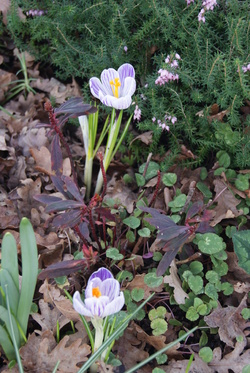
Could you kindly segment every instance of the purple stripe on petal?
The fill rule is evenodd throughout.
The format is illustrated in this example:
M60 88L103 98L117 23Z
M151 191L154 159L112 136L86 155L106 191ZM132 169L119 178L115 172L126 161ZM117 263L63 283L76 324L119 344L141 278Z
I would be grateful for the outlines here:
M118 71L120 78L122 84L123 84L126 77L130 77L135 78L135 71L132 65L128 63L125 63L119 67Z
M90 276L89 281L93 280L92 279L97 277L98 278L102 281L106 280L108 278L113 278L113 277L112 273L108 270L106 268L102 267L103 268L100 268L96 271Z
M107 96L103 98L101 102L107 106L110 106L118 110L120 110L127 109L131 104L132 100L131 96L127 95L128 96L117 98L111 96Z
M104 69L101 75L101 81L108 95L109 95L113 96L113 92L111 88L110 81L114 80L115 78L119 78L119 76L118 72L114 69L112 69L114 68Z
M109 302L109 301L108 297L104 296L102 296L98 298L94 297L86 299L85 298L85 303L86 307L90 312L91 313L91 317L103 317L103 314L106 307Z
M121 292L119 296L114 299L111 303L107 304L104 311L102 315L103 318L107 316L111 315L120 311L124 305L125 303L124 294Z
M95 77L94 77L90 79L89 84L90 86L90 90L93 96L99 99L100 93L101 91L103 95L106 95L107 93L104 87L99 79Z
M110 301L113 301L114 298L118 296L119 296L120 290L120 285L118 281L114 279L107 279L102 283L100 288L102 295L108 296Z
M121 96L125 96L124 97L127 95L132 96L134 93L136 89L136 83L135 79L134 79L130 77L126 77L125 79L123 88L121 92Z

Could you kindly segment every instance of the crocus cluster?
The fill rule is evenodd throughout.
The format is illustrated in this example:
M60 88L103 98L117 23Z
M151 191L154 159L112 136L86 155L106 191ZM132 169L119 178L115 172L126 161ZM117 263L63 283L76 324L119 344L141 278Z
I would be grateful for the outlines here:
M138 106L137 104L134 111L134 113L133 120L137 120L139 122L141 119L141 111Z
M39 16L43 16L46 12L47 14L47 11L35 9L35 10L32 9L26 12L27 17L28 16L33 16L31 17Z
M250 63L246 66L242 66L242 69L244 73L247 73L245 72L250 71Z
M169 82L170 81L174 81L179 79L179 75L178 74L173 72L173 69L177 69L179 66L179 62L177 61L181 59L179 55L177 53L173 56L168 55L166 59L165 60L166 68L163 69L159 69L158 73L159 75L155 82L156 85L163 85Z

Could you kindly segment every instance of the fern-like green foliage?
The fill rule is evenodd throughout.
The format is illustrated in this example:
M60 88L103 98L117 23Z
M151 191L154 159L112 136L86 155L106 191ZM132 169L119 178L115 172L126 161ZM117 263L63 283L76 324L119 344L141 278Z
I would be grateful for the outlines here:
M81 79L85 96L89 95L88 81L91 76L99 76L103 69L111 67L117 68L127 61L135 67L137 82L137 93L134 100L142 112L142 119L137 125L141 132L153 130L153 143L143 150L135 149L138 143L132 143L132 151L139 157L146 157L149 151L163 154L169 149L168 159L162 162L162 168L166 169L174 161L183 144L195 154L195 158L189 161L195 166L206 162L220 149L225 150L230 154L235 167L250 167L250 140L249 119L240 112L249 99L249 72L243 73L242 66L249 64L249 18L248 1L226 0L217 0L218 5L211 11L205 12L206 22L198 22L198 15L202 6L202 0L196 0L187 7L186 0L145 0L141 1L129 0L57 0L53 1L19 0L12 0L12 10L9 16L8 27L15 42L19 49L29 51L40 60L53 65L59 78L67 79L73 76ZM166 68L165 59L168 55L177 53L181 56L178 71L179 79L161 86L155 84L159 68ZM47 12L41 17L28 17L22 21L17 14L17 4L25 13L31 9L41 9ZM170 132L164 131L157 125L157 120L164 120L165 114L177 117L176 124L166 123L170 128ZM219 112L225 112L223 118L218 116L211 117L211 108L214 104L218 105Z

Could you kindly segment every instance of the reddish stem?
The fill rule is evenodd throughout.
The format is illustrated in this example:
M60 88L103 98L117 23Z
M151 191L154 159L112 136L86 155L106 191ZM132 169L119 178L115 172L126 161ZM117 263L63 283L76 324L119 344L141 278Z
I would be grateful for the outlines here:
M106 174L103 163L103 154L101 152L97 152L99 153L97 154L99 158L101 171L102 172L103 180L103 190L101 196L102 200L103 199L106 193L107 189L107 179Z
M158 169L157 176L157 183L155 189L155 191L151 200L149 204L149 207L151 207L155 200L157 196L159 189L159 187L161 179L161 174L159 170Z
M75 184L78 185L77 180L77 176L75 171L74 164L71 152L69 146L64 137L58 125L58 121L54 112L54 110L50 102L51 101L47 101L44 106L45 110L48 112L50 124L53 129L59 136L62 144L66 150L70 161L72 173Z

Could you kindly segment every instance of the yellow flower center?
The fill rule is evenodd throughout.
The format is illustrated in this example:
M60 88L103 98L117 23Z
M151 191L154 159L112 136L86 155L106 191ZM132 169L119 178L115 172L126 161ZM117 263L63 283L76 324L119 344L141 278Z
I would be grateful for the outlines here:
M97 297L98 298L102 295L100 290L99 287L95 287L97 288L93 288L92 291L92 295L93 297Z
M119 82L119 78L115 78L114 82L112 79L110 82L111 87L114 97L118 98L119 97L118 93L118 89L121 85L120 80Z

